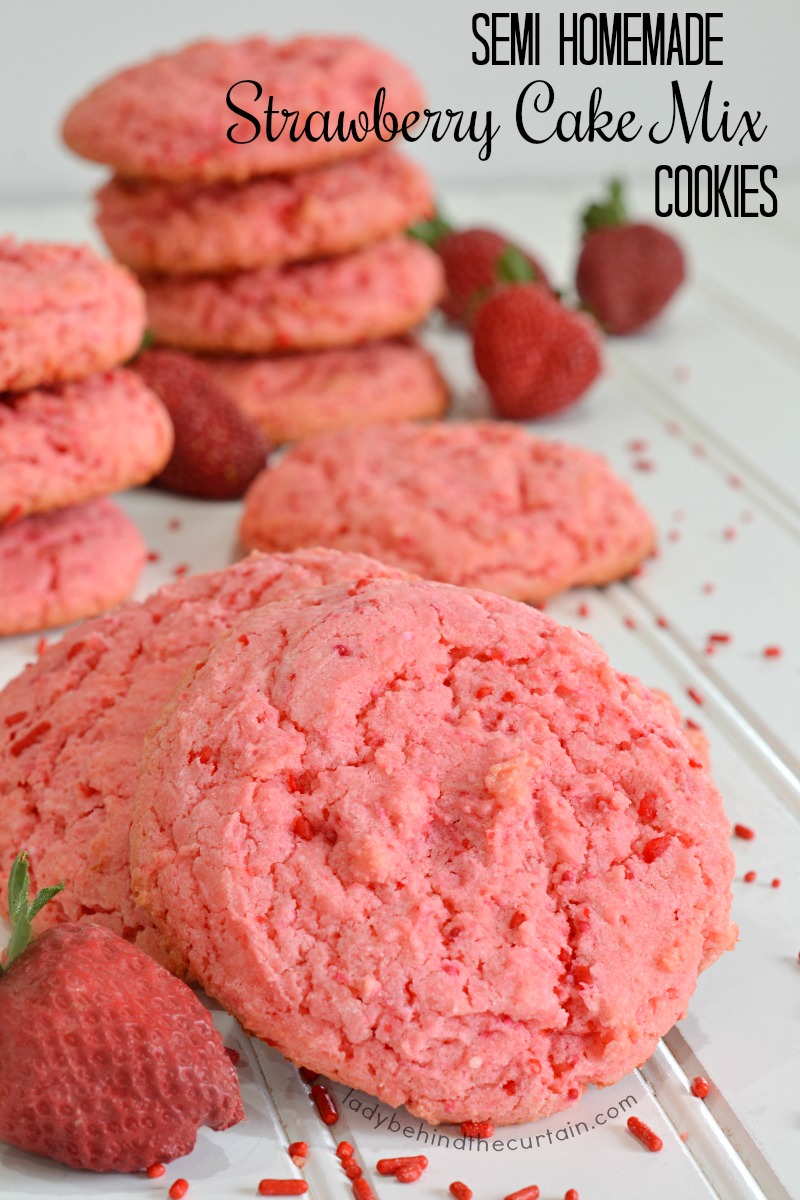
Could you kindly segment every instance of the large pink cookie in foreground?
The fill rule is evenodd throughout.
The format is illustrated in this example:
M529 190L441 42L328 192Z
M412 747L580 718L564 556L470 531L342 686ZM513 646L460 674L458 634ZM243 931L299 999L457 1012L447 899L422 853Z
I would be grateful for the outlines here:
M533 438L521 427L484 422L467 424L397 425L355 429L311 439L294 448L257 478L247 494L240 535L247 546L278 551L318 544L367 553L416 574L466 586L477 586L536 603L574 585L604 583L626 576L652 549L655 537L652 522L628 488L599 456L576 447Z
M436 304L444 288L440 258L422 243L398 236L338 258L219 276L208 275L193 277L145 276L142 281L147 295L149 325L157 341L187 349L220 353L261 354L289 350L313 350L344 346L401 334L419 324Z
M173 426L162 403L134 372L118 368L69 385L0 396L0 520L63 507L143 483L152 478L167 462L173 446Z
M316 36L280 43L254 36L235 42L201 41L121 71L95 87L73 105L63 124L66 145L84 157L111 165L119 174L178 182L242 181L258 175L291 173L369 152L380 144L374 133L343 141L334 133L341 112L346 132L352 120L360 136L359 115L363 110L371 122L377 91L386 88L385 110L401 117L424 106L422 91L410 71L387 53L355 38ZM322 137L322 117L312 119L311 137L303 135L303 122L310 113L331 111L329 140ZM292 118L285 129L281 108L299 113L296 141L291 140ZM272 142L266 137L264 112L271 100L274 114ZM225 103L229 93L231 103L249 115L239 115Z
M589 1083L610 1084L647 1059L660 1038L685 1011L699 972L734 942L729 915L733 861L721 799L665 702L632 678L617 674L592 639L506 598L423 581L376 580L349 587L334 585L248 614L181 685L147 741L131 836L133 892L185 954L196 977L244 1026L293 1060L434 1122L482 1118L508 1123L538 1118L574 1102Z
M42 630L107 611L129 595L136 584L147 553L137 526L112 502L102 499L0 527L0 636Z
M357 347L255 359L207 358L202 361L217 382L273 443L292 441L336 429L395 420L415 420L442 416L447 406L448 389L432 356L412 339L368 343Z
M178 971L181 963L170 959L147 915L133 903L130 892L128 839L133 795L145 732L169 698L184 672L205 657L211 644L250 608L337 580L397 574L367 558L320 550L285 556L254 556L225 570L179 580L140 603L130 603L103 618L79 626L46 651L0 693L0 874L5 878L21 845L30 851L32 877L37 888L56 878L67 880L66 888L37 917L42 926L81 919L100 921Z
M389 150L359 159L285 177L257 178L243 184L177 185L114 178L98 192L97 224L114 256L141 272L187 273L223 273L349 253L365 244L399 233L432 212L431 186L424 172L416 164Z
M0 239L0 392L80 379L113 366L131 357L141 342L145 326L145 306L141 288L125 268L102 259L89 247L37 242L20 243L9 237Z

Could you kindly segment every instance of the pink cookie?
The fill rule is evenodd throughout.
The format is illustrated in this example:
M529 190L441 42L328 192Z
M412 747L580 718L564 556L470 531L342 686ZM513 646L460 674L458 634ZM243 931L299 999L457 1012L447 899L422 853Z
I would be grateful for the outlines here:
M311 132L318 140L303 135L303 123L310 113L331 111L331 135L342 112L345 131L353 121L359 134L359 113L366 112L371 122L377 91L386 88L384 111L402 116L424 105L421 89L409 70L385 52L357 39L344 37L301 37L281 44L256 36L235 42L201 41L118 72L77 101L64 119L63 135L68 147L84 157L109 164L121 175L177 182L243 181L259 175L292 173L367 153L381 144L373 133L358 139L322 138L322 117L312 118ZM291 140L292 124L283 129L282 108L299 113L296 142ZM273 141L268 141L264 113L271 99L274 112ZM230 90L231 102L251 117L239 115L225 103Z
M424 244L398 236L369 246L344 257L220 276L175 277L146 275L142 281L146 291L150 326L157 341L187 349L219 353L262 354L290 350L312 350L346 346L404 333L421 322L436 304L444 287L440 258Z
M99 258L89 247L36 242L20 243L8 236L0 239L0 392L76 380L114 366L130 357L140 345L145 326L145 300L137 283L125 268Z
M210 358L203 360L218 384L261 429L270 442L294 441L319 433L347 427L396 420L414 420L442 416L447 404L448 390L432 356L413 340L406 339L341 349L256 359Z
M487 1118L503 1124L536 1119L574 1102L589 1084L610 1085L649 1057L659 1039L685 1011L699 973L735 941L729 914L734 863L720 796L665 703L635 679L618 674L592 639L508 599L424 581L369 580L354 586L333 585L247 614L184 681L147 738L131 836L133 893L187 956L196 979L249 1029L296 1062L433 1122Z
M535 603L578 584L603 584L626 575L652 550L655 535L651 519L602 458L583 449L533 438L521 427L485 422L450 424L376 426L323 435L297 446L255 480L247 495L240 536L247 546L276 551L317 544L367 553L416 574L458 584L481 587Z
M145 548L137 526L112 502L102 499L39 516L35 516L0 528L0 635L20 634L49 628L104 612L127 597L134 588L145 560Z
M174 444L171 420L157 396L132 371L117 369L75 383L0 397L0 521L62 507L143 483L153 477L167 462Z
M171 185L148 180L135 181L116 178L99 190L97 224L114 256L137 270L173 274L197 272L221 273L280 265L289 262L345 254L371 242L399 233L432 212L431 186L425 174L416 164L388 150L367 157L285 177L257 178L243 184Z
M134 904L130 894L128 838L132 803L144 735L186 670L205 657L211 644L250 608L332 581L398 573L362 556L319 550L284 556L254 556L224 571L180 579L140 603L131 603L106 616L71 631L0 692L0 872L4 879L20 846L29 850L35 887L57 879L67 880L67 889L48 904L37 919L42 926L84 919L102 922L178 972L182 964L169 954L146 914Z

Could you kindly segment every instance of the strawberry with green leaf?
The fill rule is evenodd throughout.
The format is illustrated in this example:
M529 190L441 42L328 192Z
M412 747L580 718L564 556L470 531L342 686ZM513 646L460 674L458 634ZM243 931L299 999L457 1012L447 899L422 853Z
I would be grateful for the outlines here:
M190 988L133 946L98 924L67 924L51 928L31 942L31 924L37 912L63 885L45 888L30 902L27 855L16 858L9 881L9 910L13 931L0 977L0 1138L19 1148L88 1170L134 1172L185 1154L193 1148L200 1124L223 1130L242 1119L243 1110L235 1071L207 1012Z

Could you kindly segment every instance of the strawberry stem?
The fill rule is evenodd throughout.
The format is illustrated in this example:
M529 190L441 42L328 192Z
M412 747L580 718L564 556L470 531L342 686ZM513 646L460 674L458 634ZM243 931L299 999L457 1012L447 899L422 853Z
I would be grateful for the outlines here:
M623 225L628 222L628 215L625 203L623 182L619 179L612 179L609 184L606 198L599 202L591 204L582 214L584 234L606 227Z
M407 235L426 244L434 250L439 241L454 230L450 223L437 211L430 220L417 222L408 228Z
M15 859L10 872L8 893L9 901L9 913L12 930L11 937L8 944L5 964L0 964L0 975L25 950L30 940L32 920L45 904L65 887L60 883L40 890L30 904L28 900L29 888L28 854L22 851Z
M497 260L496 267L496 276L501 283L534 282L537 278L537 273L530 262L516 246L509 244Z

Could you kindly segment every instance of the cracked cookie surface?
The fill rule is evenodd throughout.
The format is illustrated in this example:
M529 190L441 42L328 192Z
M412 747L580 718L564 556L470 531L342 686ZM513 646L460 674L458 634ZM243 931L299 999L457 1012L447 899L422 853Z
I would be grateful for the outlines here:
M133 892L187 956L194 976L247 1027L293 1060L434 1122L490 1118L503 1124L534 1119L573 1103L589 1083L611 1084L650 1056L659 1037L684 1013L699 972L734 942L729 913L733 863L721 799L668 702L633 678L616 673L592 639L505 598L419 580L368 580L332 586L250 613L215 645L204 664L186 678L147 739L131 837Z

